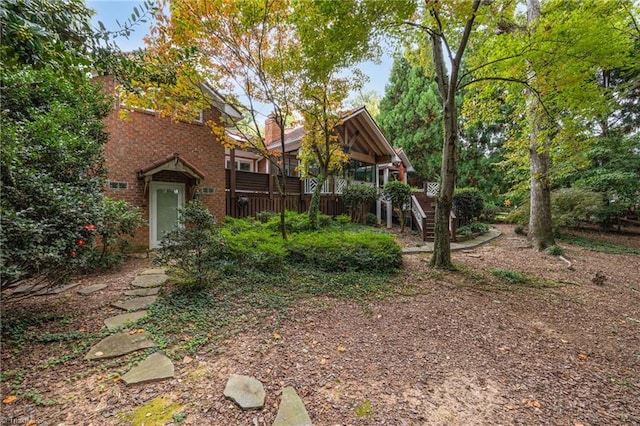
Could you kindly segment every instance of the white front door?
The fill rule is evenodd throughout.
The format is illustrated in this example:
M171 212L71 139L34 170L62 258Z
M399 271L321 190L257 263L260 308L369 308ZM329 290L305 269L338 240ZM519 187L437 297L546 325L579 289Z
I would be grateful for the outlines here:
M150 248L156 248L160 246L160 242L165 234L175 228L178 223L178 210L183 206L185 199L185 183L150 182L150 207L149 212L150 216L149 220L150 226Z

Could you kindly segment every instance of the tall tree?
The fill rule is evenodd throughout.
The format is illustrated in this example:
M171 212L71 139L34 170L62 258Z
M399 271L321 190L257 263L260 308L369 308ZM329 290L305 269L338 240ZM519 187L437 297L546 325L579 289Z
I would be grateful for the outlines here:
M442 111L442 105L438 91L437 83L426 75L424 67L419 64L414 64L404 54L397 54L394 59L389 82L385 89L385 94L380 103L380 113L378 117L378 122L388 138L395 146L402 147L412 161L418 176L422 181L439 181L441 166L441 158L443 134Z
M430 262L432 266L446 269L453 268L450 251L449 223L457 171L456 155L459 135L458 110L457 96L461 87L461 74L464 55L472 35L483 2L479 0L442 2L435 0L427 0L417 20L404 22L419 30L429 41L433 69L434 68L443 110L444 128L444 139L442 152L441 181L436 206L434 254ZM490 13L492 3L487 3L485 9ZM479 18L487 18L488 14Z
M166 84L144 81L135 82L142 91L129 94L127 102L142 106L149 102L163 114L181 118L185 115L193 116L209 105L210 99L201 86L204 81L219 90L234 93L243 102L234 102L247 118L241 124L236 123L236 130L244 136L244 143L231 142L226 136L225 126L233 123L207 123L215 134L230 147L253 148L268 159L278 178L276 182L282 206L281 223L281 237L286 238L284 208L286 197L286 168L283 159L286 123L292 120L294 112L294 98L298 92L301 66L301 48L290 19L292 10L288 0L268 0L251 2L186 0L178 2L163 0L158 10L157 23L148 42L147 62L161 70L169 63L173 79ZM280 131L280 150L268 150L262 128L265 115L260 111L266 107L271 109L271 114Z
M506 98L518 98L522 101L516 113L523 117L526 124L521 138L509 144L522 152L526 150L529 169L531 206L529 228L529 237L541 249L554 243L552 230L550 196L553 174L559 163L567 160L567 155L583 150L592 135L591 118L607 114L614 102L611 93L599 86L596 77L602 69L610 69L630 61L630 39L621 28L627 28L629 2L622 0L571 2L552 0L541 3L537 0L528 0L526 14L516 13L515 18L506 16L499 29L497 37L488 37L470 59L470 69L475 80L483 83L486 99L500 89Z
M298 108L304 119L306 133L301 145L301 167L303 175L314 176L316 180L309 211L311 222L317 226L321 188L328 177L339 170L348 159L338 132L347 94L361 89L364 81L363 74L355 67L359 62L374 58L380 53L374 31L377 22L393 12L394 8L386 8L375 2L363 2L355 0L345 0L338 2L323 0L298 0L293 3L292 21L295 25L302 50L301 60L303 69L299 97ZM340 76L346 72L350 73L348 77Z
M315 178L315 185L309 209L310 222L315 229L319 228L318 219L320 208L320 200L321 190L328 177L342 169L343 162L348 161L349 155L344 151L337 129L342 123L340 112L348 85L344 79L334 79L325 85L317 84L305 86L301 106L305 132L301 142L299 157L301 164L301 176Z

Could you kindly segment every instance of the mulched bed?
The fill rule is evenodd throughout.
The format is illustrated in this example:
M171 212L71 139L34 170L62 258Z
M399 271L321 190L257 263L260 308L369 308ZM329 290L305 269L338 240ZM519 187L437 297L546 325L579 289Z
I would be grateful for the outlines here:
M365 303L316 297L298 302L284 318L264 318L260 323L235 330L235 336L219 345L206 347L191 359L176 360L176 380L129 387L79 358L47 368L36 367L57 355L55 343L26 343L28 349L15 354L13 347L2 345L2 373L20 368L28 370L22 389L32 391L32 398L20 397L13 403L2 405L2 425L14 419L37 419L45 425L122 425L116 413L126 413L158 396L180 404L187 415L181 425L270 425L274 420L281 390L290 384L296 388L316 425L423 425L480 424L627 425L640 423L640 256L604 254L561 243L572 268L558 258L533 249L507 225L498 225L504 236L477 249L452 254L463 272L440 272L428 268L429 254L407 255L400 278L401 295ZM50 332L99 331L102 319L112 313L109 303L119 299L137 272L148 264L147 260L133 259L118 273L82 277L81 286L107 282L108 290L85 298L71 291L64 294L3 303L3 318L42 308L62 315L74 313L64 321L45 325ZM222 395L227 378L233 373L252 375L264 383L267 392L266 407L259 411L243 412ZM529 284L507 284L491 272L496 269L519 271L531 280ZM606 234L604 238L640 248L640 233L621 236ZM9 382L2 381L2 399L10 394ZM34 396L55 402L51 405L36 405ZM605 277L603 286L593 282L597 273ZM401 238L404 244L414 244L407 234Z

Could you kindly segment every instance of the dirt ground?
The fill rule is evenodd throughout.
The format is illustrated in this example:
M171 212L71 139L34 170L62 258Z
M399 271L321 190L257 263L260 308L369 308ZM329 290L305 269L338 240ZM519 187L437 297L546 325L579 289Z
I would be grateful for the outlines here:
M104 377L81 357L53 367L38 369L24 378L23 386L52 405L34 405L34 398L21 398L2 406L1 424L24 424L33 419L44 425L123 425L115 413L127 413L157 397L179 404L187 415L180 425L272 425L283 387L293 385L303 400L314 425L640 425L640 256L604 254L561 243L571 268L561 259L532 249L509 225L497 225L504 235L482 247L452 254L462 272L441 272L428 269L429 254L406 255L401 279L408 285L400 296L361 303L325 298L300 300L283 320L270 319L238 330L234 337L220 346L203 348L194 358L175 361L175 380L130 387ZM132 259L119 273L82 277L81 286L104 282L110 286L98 296L81 297L73 289L64 294L3 303L3 317L29 308L80 313L76 320L60 326L61 330L99 329L111 302L118 300L137 272L148 264L146 260ZM265 383L266 404L263 410L244 412L222 396L225 383L231 373L251 375ZM55 344L32 344L31 351L16 358L11 347L2 345L2 371L38 365L55 355ZM538 280L536 285L506 285L491 273L496 269L518 271ZM640 248L640 232L624 235L589 235ZM9 396L9 383L2 381L2 398ZM408 236L402 243L415 244Z

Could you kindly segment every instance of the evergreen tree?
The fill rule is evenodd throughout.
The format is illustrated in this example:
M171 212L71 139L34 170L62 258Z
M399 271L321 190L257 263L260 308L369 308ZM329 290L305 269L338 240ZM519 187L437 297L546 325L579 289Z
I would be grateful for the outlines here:
M419 178L424 181L439 181L443 135L442 108L438 92L437 85L432 78L427 77L423 67L411 64L409 60L401 54L395 56L389 83L386 87L385 94L380 103L380 111L377 119L379 124L387 137L394 146L402 147L412 163Z

